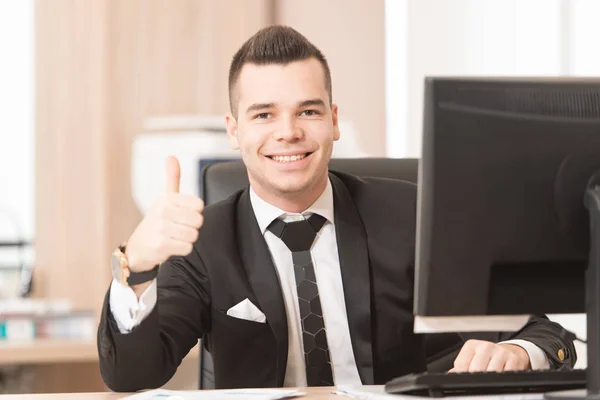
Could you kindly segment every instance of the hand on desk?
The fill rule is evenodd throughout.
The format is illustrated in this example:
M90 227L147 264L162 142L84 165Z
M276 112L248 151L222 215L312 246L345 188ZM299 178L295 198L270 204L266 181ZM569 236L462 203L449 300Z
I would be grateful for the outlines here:
M499 372L513 370L525 370L531 368L530 358L526 350L517 345L511 344L497 344L492 342L477 340L468 340L463 346L454 362L454 367L448 372L471 372L494 371Z

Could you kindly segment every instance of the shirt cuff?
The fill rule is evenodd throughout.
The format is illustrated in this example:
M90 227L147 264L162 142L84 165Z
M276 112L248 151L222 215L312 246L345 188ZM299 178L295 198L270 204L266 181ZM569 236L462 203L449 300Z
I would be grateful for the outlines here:
M548 359L544 351L534 344L528 341L519 339L512 340L504 341L497 344L510 344L517 345L521 347L528 353L532 370L545 370L550 369L550 364Z
M138 300L137 296L131 287L124 285L114 279L111 284L109 302L111 312L121 333L129 333L133 328L141 323L152 311L156 305L157 297L157 290L156 279L154 279Z

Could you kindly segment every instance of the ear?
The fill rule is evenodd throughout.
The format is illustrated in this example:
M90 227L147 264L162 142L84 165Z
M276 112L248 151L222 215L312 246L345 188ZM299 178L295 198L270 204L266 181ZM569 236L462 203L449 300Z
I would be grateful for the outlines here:
M239 145L237 133L237 122L231 113L228 113L225 118L226 128L227 134L229 139L230 145L233 150L239 150Z
M333 124L334 132L333 140L335 141L339 140L340 136L339 126L338 121L338 108L337 104L332 104L332 120Z

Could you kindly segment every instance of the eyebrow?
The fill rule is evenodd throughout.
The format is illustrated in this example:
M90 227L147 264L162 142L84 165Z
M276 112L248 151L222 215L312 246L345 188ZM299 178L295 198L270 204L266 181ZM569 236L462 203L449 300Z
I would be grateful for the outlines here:
M311 100L306 100L299 103L298 105L299 107L316 106L325 107L325 104L323 100L319 99L309 99Z
M276 107L275 106L275 103L254 103L247 108L246 113L249 113L257 111ZM324 101L320 99L310 99L299 102L297 106L299 107L316 106L325 107Z
M254 103L247 108L246 113L249 113L255 111L271 108L272 108L276 105L273 103Z

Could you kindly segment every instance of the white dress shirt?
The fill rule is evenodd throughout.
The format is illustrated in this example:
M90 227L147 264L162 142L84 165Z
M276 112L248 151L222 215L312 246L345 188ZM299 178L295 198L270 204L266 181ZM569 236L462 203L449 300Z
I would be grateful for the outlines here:
M306 379L301 324L293 265L292 254L283 242L266 228L275 218L282 218L286 222L307 218L315 212L328 219L316 237L311 252L321 302L335 385L361 385L352 347L341 275L334 220L332 184L328 181L327 187L320 197L302 214L288 213L264 201L250 188L250 200L261 231L269 248L281 285L287 318L288 332L288 356L284 385L290 387L306 387ZM140 297L139 302L132 289L114 280L112 284L109 301L110 307L120 332L127 333L149 315L157 301L156 279L152 283ZM529 355L532 369L549 369L549 362L544 352L531 342L520 340L511 340L502 343L510 343L518 345L525 349Z
M250 198L260 229L264 236L271 253L281 284L287 317L288 331L288 358L284 386L306 386L306 378L301 323L292 254L282 240L269 231L267 227L274 219L282 217L285 222L305 219L316 213L326 218L326 222L316 237L311 250L312 260L319 292L331 361L335 385L360 385L361 383L352 348L341 275L334 222L333 193L330 181L320 197L302 214L288 213L262 200L251 189Z

